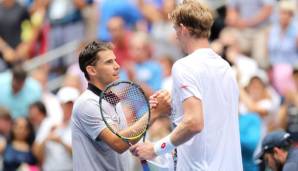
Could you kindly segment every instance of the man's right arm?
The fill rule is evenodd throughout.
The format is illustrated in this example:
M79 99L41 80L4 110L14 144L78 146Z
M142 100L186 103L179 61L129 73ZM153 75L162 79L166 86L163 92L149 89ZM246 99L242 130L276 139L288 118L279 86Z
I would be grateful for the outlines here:
M173 145L177 146L184 143L193 137L193 136L202 131L204 124L203 113L201 100L200 100L196 97L193 96L188 98L183 101L183 105L184 115L182 121L173 131L171 135L171 141Z
M127 150L130 146L127 142L123 140L116 135L108 128L106 126L101 117L98 113L97 105L93 105L86 104L82 105L83 107L84 108L89 110L85 111L89 115L80 115L80 119L82 122L83 126L90 136L91 137L95 139L99 139L106 143L108 146L114 150L119 153L122 153ZM150 123L154 121L157 117L164 114L165 112L170 110L170 96L168 92L162 91L157 94L157 98L159 102L164 105L159 105L155 107L155 108L151 110L151 114ZM132 144L134 144L138 142L141 137L140 138L129 142ZM124 133L128 131L124 130L121 130L120 135L122 131ZM137 122L137 124L141 124L140 126L144 126L142 125L144 124ZM137 128L139 125L136 125Z

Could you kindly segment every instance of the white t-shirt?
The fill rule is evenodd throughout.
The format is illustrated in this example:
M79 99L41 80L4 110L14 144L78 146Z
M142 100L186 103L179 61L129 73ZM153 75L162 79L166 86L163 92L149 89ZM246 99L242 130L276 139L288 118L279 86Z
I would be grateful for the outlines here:
M187 170L214 171L218 170L225 171L238 171L243 170L242 165L238 119L238 112L239 92L236 80L228 63L225 61L213 51L209 49L199 49L186 57L179 60L175 63L172 70L173 78L172 104L173 108L173 122L178 125L181 121L183 117L183 113L182 102L189 97L194 96L200 99L202 103L203 110L204 126L203 130L188 141L177 147L178 156L177 171Z
M71 171L73 170L72 165L72 156L62 144L52 141L48 141L45 145L45 160L43 164L43 170L46 171ZM59 127L55 130L55 134L60 137L63 143L68 145L69 146L73 145L72 144L71 137L71 125L69 122L68 126L64 127Z

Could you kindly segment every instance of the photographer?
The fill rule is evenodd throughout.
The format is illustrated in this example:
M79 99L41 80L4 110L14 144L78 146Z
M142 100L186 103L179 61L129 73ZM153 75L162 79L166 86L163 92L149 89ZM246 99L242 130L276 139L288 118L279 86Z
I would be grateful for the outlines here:
M292 141L289 133L287 133L283 131L276 131L270 133L263 139L262 146L262 150L257 157L266 167L268 167L274 171L297 171L298 169L298 148L293 147L292 145Z

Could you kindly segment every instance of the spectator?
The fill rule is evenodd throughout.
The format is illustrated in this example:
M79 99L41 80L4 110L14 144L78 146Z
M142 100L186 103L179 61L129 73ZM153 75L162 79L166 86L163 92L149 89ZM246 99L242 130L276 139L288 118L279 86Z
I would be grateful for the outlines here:
M82 10L87 4L86 0L53 0L49 1L45 1L44 6L47 10L47 14L50 25L49 40L49 50L54 49L72 41L78 40L82 40L84 37L84 25L81 13ZM60 59L52 63L51 70L54 76L64 73L67 65L74 62L71 54L66 58ZM37 1L43 1L39 0Z
M285 129L286 130L291 134L292 139L293 139L295 144L298 146L298 68L295 68L293 71L293 78L295 85L295 90L291 91L288 92L285 97L281 105L278 115L279 119L278 120L280 123L281 128Z
M12 71L8 71L0 74L0 88L1 86L0 92L1 96L0 97L0 105L1 105L7 108L11 113L13 118L22 117L23 117L27 116L28 112L29 105L34 102L40 99L41 95L41 88L38 82L35 80L27 76L27 74L20 64L17 65L12 68Z
M3 155L4 165L3 170L8 171L14 171L18 169L19 168L23 167L23 165L35 166L37 162L36 161L35 157L34 157L31 149L33 141L34 141L34 132L33 127L30 123L26 118L18 118L14 121L13 125L10 138L6 144L4 149L0 149L0 152L4 154Z
M260 114L258 115L262 118L261 131L261 137L262 139L273 126L275 123L273 119L276 117L274 117L275 101L275 96L268 84L268 78L265 72L260 70L256 74L252 75L246 87L241 87L240 90L240 105L239 109L240 113L254 112Z
M297 171L298 169L298 149L294 147L292 147L292 143L290 138L290 134L283 131L277 131L270 133L263 139L262 146L262 150L260 154L259 152L258 159L262 160L268 167L274 171Z
M12 119L10 113L6 108L2 107L0 107L0 140L4 139L5 140L9 138L9 136L11 129L12 123Z
M131 36L131 33L125 29L124 20L120 17L115 16L115 17L110 18L110 19L108 22L108 29L111 36L111 40L114 45L114 49L113 50L117 58L116 60L119 65L125 67L125 62L128 62L130 59L129 48L129 44Z
M44 129L50 129L52 124L47 116L47 111L45 106L41 101L37 101L30 105L29 110L29 120L30 122L33 126L37 136L35 137L44 136L44 133L45 135Z
M130 44L130 48L132 60L132 63L127 67L128 78L141 84L142 88L144 88L146 94L148 95L152 94L153 91L157 91L161 88L162 74L162 69L159 63L158 63L151 59L152 50L149 38L147 34L143 32L136 32L132 37Z
M273 24L269 31L267 45L268 50L268 54L270 65L285 64L292 65L298 63L298 56L297 52L298 44L298 28L293 19L294 19L296 9L296 5L294 1L290 0L281 0L278 5L279 11L279 22L273 23Z
M240 138L241 148L242 160L244 171L258 171L259 169L257 165L254 161L254 155L260 141L261 137L261 128L262 120L258 113L252 112L248 112L244 113L240 113L239 118Z
M236 32L232 29L224 29L220 34L219 39L213 41L211 45L213 49L225 59L232 67L237 77L238 81L242 86L246 84L249 80L253 74L257 72L259 68L257 62L253 59L249 57L242 53L241 48L239 45L239 42L241 38L241 35L237 32Z
M71 128L70 122L73 104L79 95L79 91L77 89L69 87L64 87L59 90L57 94L62 106L63 110L63 120L62 124L53 127L44 137L40 137L40 139L36 139L34 146L36 154L39 154L39 161L44 164L42 167L44 171L72 171L72 160L71 137Z
M11 131L12 123L12 119L8 110L2 107L0 107L0 149L4 150L7 140L8 140L10 135L9 135ZM3 170L3 156L1 153L0 158L0 170Z
M111 37L108 31L107 23L109 22L112 17L117 16L121 17L124 21L126 29L127 28L128 28L132 29L141 18L141 15L139 10L135 4L132 1L128 0L122 1L124 0L112 0L114 1L108 0L101 0L99 4L98 5L98 10L100 11L100 15L98 25L97 37L99 40L106 41L110 41Z
M163 55L164 54L169 54L174 59L178 59L183 55L181 50L178 46L178 44L176 40L176 35L171 23L168 17L168 14L174 9L176 5L176 1L174 0L165 0L161 1L161 3L160 7L158 7L152 3L148 3L147 4L145 0L137 0L139 8L147 21L149 21L150 27L150 31L149 33L153 43L152 44L154 50L152 55L155 57L159 57Z
M173 58L168 55L163 55L159 60L159 62L163 70L163 78L161 88L167 90L169 92L173 91L172 90L172 78L171 73L172 67L174 63Z
M264 35L263 30L265 26L269 24L269 19L272 13L272 9L274 4L274 0L251 0L247 1L241 0L227 0L227 11L226 22L227 26L235 28L235 30L241 33L242 38L240 42L242 52L249 56L256 58L261 67L262 65L258 59L264 56L264 50L265 48L263 44L264 42Z
M41 102L45 105L47 113L47 120L51 121L52 123L56 125L61 123L63 118L62 109L59 101L55 95L48 89L48 76L49 70L48 65L43 65L36 69L31 72L33 78L37 80L40 84L42 87L42 91ZM67 79L66 77L65 80Z
M4 60L6 62L10 64L27 56L26 51L25 49L28 48L24 42L22 42L21 37L21 26L22 22L29 18L29 14L26 8L21 5L15 0L2 0L4 1L0 1L0 26L1 24L0 31L0 50L1 54L0 55Z

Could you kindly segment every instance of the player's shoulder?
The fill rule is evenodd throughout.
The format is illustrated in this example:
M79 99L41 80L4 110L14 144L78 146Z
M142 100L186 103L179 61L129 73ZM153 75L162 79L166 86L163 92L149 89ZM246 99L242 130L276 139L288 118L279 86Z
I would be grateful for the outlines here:
M99 103L99 97L89 90L85 90L79 97L75 102L74 105L74 109L72 110L79 110L77 109L81 110L85 108L87 106L94 105Z

